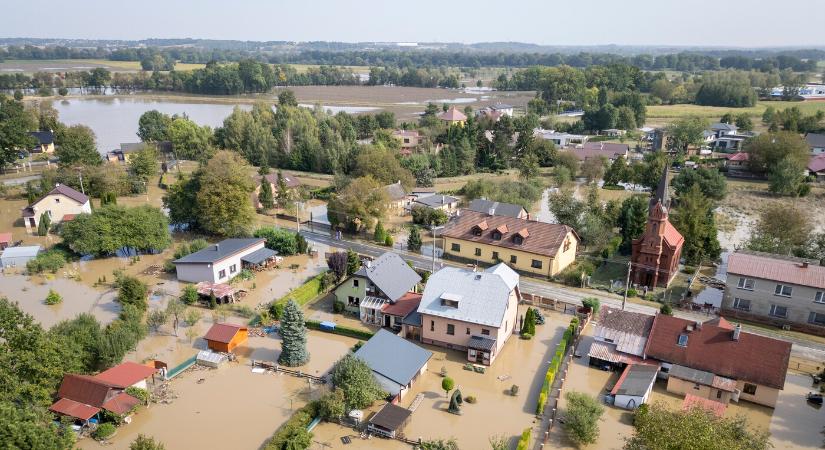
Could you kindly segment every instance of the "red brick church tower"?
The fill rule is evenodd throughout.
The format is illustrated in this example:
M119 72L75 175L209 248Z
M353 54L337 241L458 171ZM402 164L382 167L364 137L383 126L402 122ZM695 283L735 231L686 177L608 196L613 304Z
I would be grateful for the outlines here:
M641 286L646 286L652 289L658 287L667 287L677 273L684 238L669 221L668 216L669 202L667 192L667 179L668 171L666 167L657 189L649 204L649 211L647 223L643 234L632 242L632 253L631 282Z

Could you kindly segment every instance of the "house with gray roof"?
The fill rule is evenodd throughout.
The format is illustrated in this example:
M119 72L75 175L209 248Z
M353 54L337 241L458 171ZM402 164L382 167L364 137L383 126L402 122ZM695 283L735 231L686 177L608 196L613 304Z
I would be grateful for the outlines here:
M234 238L227 239L173 261L175 266L178 280L195 283L203 282L216 283L224 283L237 276L245 266L258 264L262 257L273 257L275 252L271 250L264 255L261 250L265 248L265 238Z
M391 403L399 401L415 382L427 369L427 365L433 353L387 330L381 329L355 352L355 356L365 362L372 370L375 377L381 386L389 395Z
M807 143L810 149L810 155L815 156L825 154L825 134L813 133L807 133L805 137Z
M55 151L54 140L54 132L51 130L44 131L32 131L27 134L32 137L37 141L35 146L31 150L32 153L52 153Z
M420 317L422 342L467 352L468 361L487 365L491 364L515 329L518 316L519 288L519 275L503 262L483 271L452 267L446 267L430 276L424 290L418 310Z
M388 204L389 212L401 215L405 214L405 209L410 206L411 199L406 190L399 180L398 182L381 187L387 196Z
M502 216L523 219L529 219L529 214L525 209L519 205L509 203L497 202L485 199L475 199L471 201L468 209L475 212L486 214L493 216Z
M399 255L393 252L387 252L372 261L368 261L354 274L338 285L334 292L337 302L344 304L345 311L355 314L365 323L382 326L391 326L389 319L382 314L383 307L388 304L394 304L407 294L414 291L421 278Z
M422 207L441 210L450 215L458 210L460 199L453 196L441 194L432 195L421 197L412 202L412 207Z

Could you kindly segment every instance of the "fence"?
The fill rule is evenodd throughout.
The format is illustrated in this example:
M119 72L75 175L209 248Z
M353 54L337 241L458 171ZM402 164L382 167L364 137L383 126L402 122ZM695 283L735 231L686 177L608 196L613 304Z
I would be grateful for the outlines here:
M522 302L529 305L564 313L565 314L576 314L580 305L570 303L554 299L522 292L521 297Z
M168 380L173 378L181 373L196 363L197 358L197 354L195 354L177 366L168 371L166 375L166 379Z
M264 361L252 360L252 368L257 367L283 373L302 378L306 378L322 384L326 384L327 380L325 377L320 377L305 373L301 371L289 369L282 366Z

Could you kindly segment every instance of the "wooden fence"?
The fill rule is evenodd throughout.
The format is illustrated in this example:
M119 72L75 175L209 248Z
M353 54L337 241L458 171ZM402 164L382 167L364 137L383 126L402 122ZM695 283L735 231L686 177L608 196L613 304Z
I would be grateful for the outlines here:
M320 377L297 370L290 369L270 362L255 360L251 360L252 368L256 367L283 373L302 378L306 378L322 384L326 384L327 380L325 377Z

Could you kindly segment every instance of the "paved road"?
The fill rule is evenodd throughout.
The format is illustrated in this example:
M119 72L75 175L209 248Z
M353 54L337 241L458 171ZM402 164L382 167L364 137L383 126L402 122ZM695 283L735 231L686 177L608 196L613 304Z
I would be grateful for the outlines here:
M581 304L582 299L589 297L597 297L601 303L620 308L623 300L620 296L592 289L577 289L541 280L526 277L522 277L520 281L520 288L522 292L554 299L574 304ZM326 233L314 232L302 229L301 233L309 240L335 247L351 249L359 253L373 257L377 257L386 252L388 248L364 242L345 239L339 240L334 239ZM815 342L797 338L793 338L761 328L756 328L745 326L745 330L757 334L793 342L793 355L814 360L825 361L825 345ZM410 260L416 268L428 270L432 269L432 258L416 253L409 252L396 246L391 250L401 255L406 260ZM658 312L658 308L627 302L625 306L625 310L648 314L654 314ZM710 317L704 314L679 310L674 310L675 316L691 320L706 320ZM436 270L445 266L463 267L463 264L443 259L436 259L435 266Z

